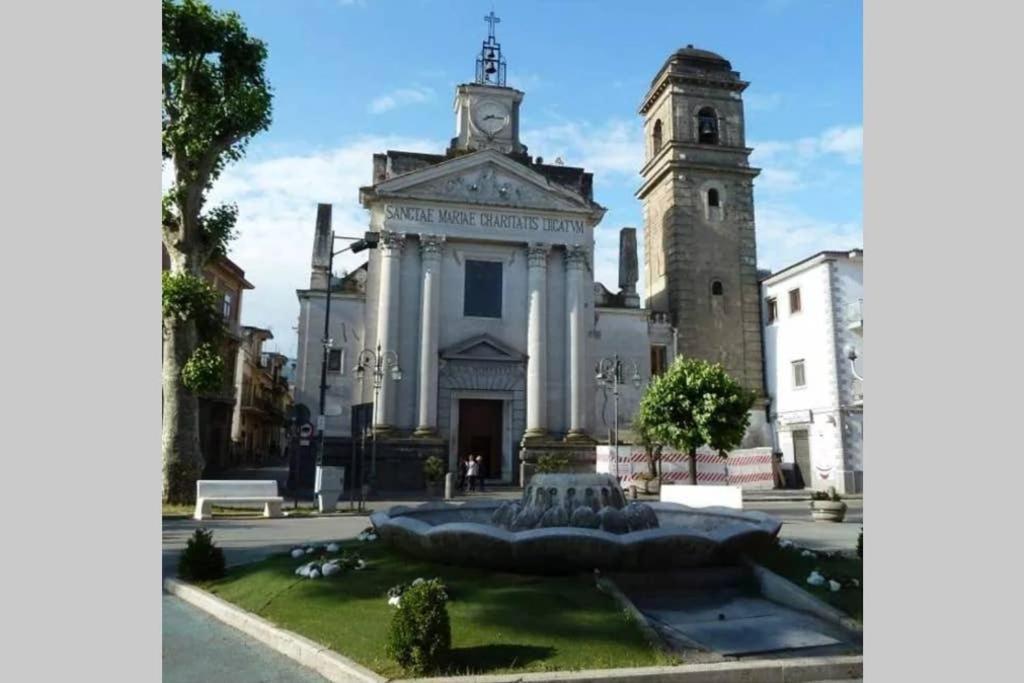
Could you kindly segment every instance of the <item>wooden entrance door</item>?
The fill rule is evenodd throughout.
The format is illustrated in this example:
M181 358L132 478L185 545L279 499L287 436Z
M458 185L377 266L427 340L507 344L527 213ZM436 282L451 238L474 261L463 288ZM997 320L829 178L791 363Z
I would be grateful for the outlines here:
M481 476L487 479L502 479L502 425L503 402L499 400L467 399L459 399L459 462L461 467L469 455L482 456Z
M792 432L792 438L794 450L794 460L804 487L810 487L813 481L812 477L810 452L808 430L797 430Z

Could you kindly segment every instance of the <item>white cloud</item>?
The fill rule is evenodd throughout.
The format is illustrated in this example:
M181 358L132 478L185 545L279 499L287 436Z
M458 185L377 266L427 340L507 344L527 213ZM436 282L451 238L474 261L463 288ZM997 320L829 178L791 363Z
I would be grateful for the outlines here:
M837 127L831 128L823 133L820 139L820 145L823 152L835 153L840 155L850 163L859 163L861 160L863 140L863 126L850 126L848 127Z
M435 92L431 87L416 86L409 88L400 88L386 94L374 98L369 105L369 112L376 114L383 113L404 106L423 103L433 100Z
M528 145L530 153L535 156L542 156L547 164L553 163L556 158L561 157L567 166L583 167L594 174L597 181L603 180L603 176L626 176L634 183L643 163L644 147L641 127L635 123L616 120L612 120L598 125L585 122L570 122L526 130L522 134L523 142Z
M296 353L296 335L293 329L297 322L299 305L294 290L308 288L312 248L318 203L333 203L332 221L335 232L340 235L360 235L368 229L368 214L358 203L358 188L372 183L372 155L390 149L431 152L444 146L440 141L394 137L362 137L335 148L299 155L262 159L248 158L226 169L209 195L208 206L223 202L235 202L239 208L238 227L239 237L229 246L229 256L246 272L246 277L256 288L244 293L241 314L243 324L271 328L276 338L267 345L291 356ZM353 269L365 261L365 254L336 256L336 271ZM165 186L170 177L169 169L164 169Z
M856 221L839 222L815 218L789 206L768 204L755 207L758 256L758 266L777 271L822 250L844 250L863 246L862 226Z

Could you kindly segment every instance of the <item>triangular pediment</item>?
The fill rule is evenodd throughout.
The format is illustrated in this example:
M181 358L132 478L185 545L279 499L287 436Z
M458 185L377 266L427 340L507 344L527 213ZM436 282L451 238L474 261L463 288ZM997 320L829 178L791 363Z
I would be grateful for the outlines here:
M385 181L374 186L373 192L377 197L448 202L512 208L591 213L601 208L569 189L551 182L544 176L494 150L482 150Z
M527 356L487 334L481 334L470 338L441 350L440 357L446 360L455 360L501 362L523 362Z

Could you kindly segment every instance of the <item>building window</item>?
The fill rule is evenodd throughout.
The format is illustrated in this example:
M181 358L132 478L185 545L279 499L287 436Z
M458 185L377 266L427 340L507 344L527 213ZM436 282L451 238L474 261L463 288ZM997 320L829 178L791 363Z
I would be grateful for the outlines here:
M708 190L707 195L708 206L712 208L716 208L720 206L719 194L718 189L712 188Z
M662 124L659 118L654 124L652 138L652 154L656 154L660 151L663 141Z
M464 316L502 318L502 266L501 262L465 260Z
M766 299L767 307L767 324L773 324L778 318L777 298L773 297L770 297Z
M723 296L723 286L720 280L716 280L712 282L711 288L711 292L713 296Z
M804 387L806 385L805 368L805 361L803 359L792 362L793 374L793 386L796 388Z
M342 372L343 366L342 349L330 349L328 356L328 371L333 372Z
M667 368L667 347L663 345L651 345L651 377L663 374Z
M719 140L718 125L717 115L713 109L709 107L704 107L698 113L698 142L702 144L718 144Z
M789 310L790 314L796 313L801 311L801 304L800 289L798 288L789 291Z
M223 302L222 313L225 320L230 320L232 315L232 295L229 293L225 293L223 298Z

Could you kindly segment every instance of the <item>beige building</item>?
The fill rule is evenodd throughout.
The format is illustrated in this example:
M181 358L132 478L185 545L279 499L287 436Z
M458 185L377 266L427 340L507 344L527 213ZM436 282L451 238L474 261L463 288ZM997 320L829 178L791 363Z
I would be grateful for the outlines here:
M244 325L241 336L242 340L235 366L235 383L238 393L238 400L235 404L231 435L234 464L264 465L279 461L283 456L286 439L285 430L288 412L291 407L291 393L284 372L288 359L282 354L264 351L263 343L274 338L270 330Z
M233 416L236 408L237 390L235 380L235 371L241 339L240 315L243 292L255 288L246 280L244 271L226 256L209 261L204 270L204 277L219 295L219 304L225 327L225 334L220 349L226 370L222 384L216 392L199 397L199 415L200 447L208 470L216 471L234 465L231 437ZM166 250L162 248L162 268L166 271L170 269L170 261Z

